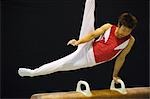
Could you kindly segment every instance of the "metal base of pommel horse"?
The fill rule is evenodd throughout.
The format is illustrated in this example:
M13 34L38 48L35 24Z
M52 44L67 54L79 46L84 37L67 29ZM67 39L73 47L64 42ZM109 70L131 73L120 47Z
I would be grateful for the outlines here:
M110 89L96 90L94 90L90 91L90 88L88 83L84 81L79 81L77 85L76 91L62 92L45 93L33 94L30 99L86 99L84 98L89 99L105 99L109 98L114 99L150 99L150 87L140 87L128 88L124 88L126 87L122 85L124 84L122 80L120 80L119 83L121 83L121 88L115 88L114 85L114 81L111 82L111 84ZM85 88L87 89L83 90L81 89L81 85L85 85Z

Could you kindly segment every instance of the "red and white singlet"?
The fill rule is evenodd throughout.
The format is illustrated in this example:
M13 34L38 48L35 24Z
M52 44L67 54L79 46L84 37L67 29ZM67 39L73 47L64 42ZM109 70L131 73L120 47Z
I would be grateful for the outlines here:
M108 61L114 58L127 46L129 41L130 35L127 36L120 39L115 36L115 34L116 26L114 25L103 34L105 35L103 35L97 40L93 42L93 49L95 61L96 63L100 63Z

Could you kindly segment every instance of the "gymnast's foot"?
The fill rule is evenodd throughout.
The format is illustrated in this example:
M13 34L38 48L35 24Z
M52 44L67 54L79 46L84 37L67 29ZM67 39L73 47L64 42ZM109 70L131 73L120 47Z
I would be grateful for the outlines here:
M21 77L28 76L33 77L33 70L25 68L19 68L18 73Z

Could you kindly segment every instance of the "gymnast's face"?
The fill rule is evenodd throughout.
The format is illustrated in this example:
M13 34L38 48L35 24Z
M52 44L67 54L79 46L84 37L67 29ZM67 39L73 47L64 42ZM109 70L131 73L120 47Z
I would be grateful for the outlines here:
M132 29L127 27L123 25L119 27L118 27L115 34L117 37L117 38L121 38L129 35L132 31Z

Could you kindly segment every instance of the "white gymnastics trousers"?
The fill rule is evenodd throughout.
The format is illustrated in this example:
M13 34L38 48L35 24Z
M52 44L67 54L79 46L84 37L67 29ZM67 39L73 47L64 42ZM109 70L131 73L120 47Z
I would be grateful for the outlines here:
M23 77L24 76L28 76L32 77L37 76L49 74L59 71L65 71L74 70L82 68L90 67L96 65L93 52L92 43L94 41L92 41L82 44L79 45L76 51L62 58L52 62L46 64L41 66L42 67L37 68L33 70L25 68L19 68L18 73L19 75ZM84 35L93 31L94 31L94 16L95 4L95 0L86 0L85 5L82 24L80 32L80 34L79 38L83 37Z

